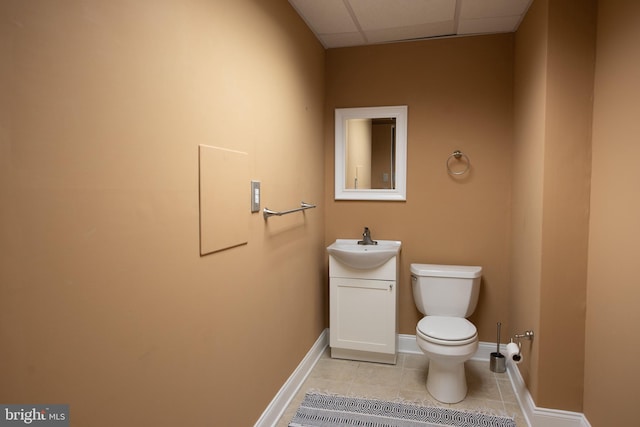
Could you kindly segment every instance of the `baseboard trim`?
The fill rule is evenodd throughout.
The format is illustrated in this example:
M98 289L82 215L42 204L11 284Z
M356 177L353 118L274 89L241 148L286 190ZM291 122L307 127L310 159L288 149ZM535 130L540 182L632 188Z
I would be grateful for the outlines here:
M530 393L525 384L517 365L511 363L507 363L507 371L520 406L530 427L591 427L591 425L583 413L537 407Z
M531 395L528 390L517 366L511 363L507 363L507 371L518 401L529 427L591 427L590 423L582 413L536 407ZM327 327L320 335L307 354L270 403L254 427L271 427L275 425L329 344L329 330ZM416 342L415 335L398 334L398 353L423 354ZM478 349L472 360L490 361L490 352L494 352L496 348L494 343L480 342ZM505 346L501 345L501 352L505 351Z
M327 327L320 335L309 351L270 403L256 423L254 427L271 427L275 425L280 418L299 389L302 385L317 362L329 344L329 330Z

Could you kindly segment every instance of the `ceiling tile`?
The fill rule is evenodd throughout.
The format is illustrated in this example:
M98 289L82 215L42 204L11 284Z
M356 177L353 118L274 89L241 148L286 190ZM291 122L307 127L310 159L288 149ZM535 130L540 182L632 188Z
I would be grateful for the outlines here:
M369 43L384 43L390 40L398 41L440 36L447 35L453 35L455 32L455 21L448 21L405 27L393 28L369 31L364 32Z
M461 20L458 25L458 34L477 34L490 33L511 32L516 30L520 22L521 18L518 14L518 16L497 17L491 18L477 19Z
M318 34L339 33L357 32L358 30L343 0L288 0L314 33Z
M402 27L408 27L428 23L448 21L454 20L456 0L395 0L391 3L387 0L348 0L361 28L366 31Z
M460 19L486 18L490 18L508 16L516 16L524 14L528 9L533 0L461 0Z

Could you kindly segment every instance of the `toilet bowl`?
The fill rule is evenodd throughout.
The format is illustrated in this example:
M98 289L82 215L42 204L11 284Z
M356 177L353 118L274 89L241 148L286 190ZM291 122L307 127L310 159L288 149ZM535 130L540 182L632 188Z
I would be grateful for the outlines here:
M476 328L472 323L463 318L440 316L426 316L418 324L416 328L416 340L419 347L429 360L429 365L426 386L429 393L437 400L446 403L456 403L461 401L465 398L467 391L464 363L476 353L478 346L478 337Z
M464 363L474 355L478 348L478 336L476 327L466 318L474 312L478 299L482 268L477 266L438 265L433 264L411 264L411 272L414 301L419 311L425 315L416 325L416 343L429 360L426 387L429 393L436 399L444 403L457 403L465 398L467 391Z

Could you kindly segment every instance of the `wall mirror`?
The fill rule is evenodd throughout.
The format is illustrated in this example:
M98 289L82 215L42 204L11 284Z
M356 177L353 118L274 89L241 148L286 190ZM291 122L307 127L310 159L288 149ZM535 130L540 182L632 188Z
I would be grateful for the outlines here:
M379 200L406 201L406 163L407 141L407 121L408 111L407 106L389 106L385 107L341 108L335 110L335 200Z

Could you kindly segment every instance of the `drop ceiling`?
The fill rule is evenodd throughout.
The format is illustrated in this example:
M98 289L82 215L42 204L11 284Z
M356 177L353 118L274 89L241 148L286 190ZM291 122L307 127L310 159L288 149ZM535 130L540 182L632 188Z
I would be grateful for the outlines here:
M533 0L288 0L326 49L332 48L425 39L432 38L512 32L516 31Z

